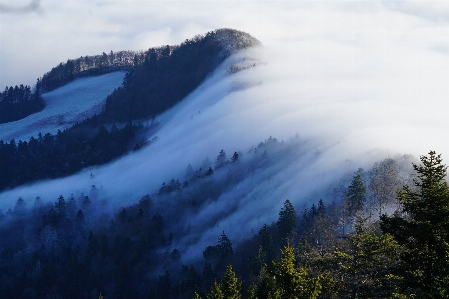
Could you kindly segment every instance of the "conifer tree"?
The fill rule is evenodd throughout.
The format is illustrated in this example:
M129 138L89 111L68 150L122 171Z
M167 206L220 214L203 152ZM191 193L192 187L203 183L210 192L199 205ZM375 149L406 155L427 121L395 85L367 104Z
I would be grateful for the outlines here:
M295 263L296 261L293 249L289 246L288 246L281 250L281 262L273 261L273 265L275 269L272 273L275 279L276 285L282 299L296 299L302 298L313 299L317 298L321 291L321 285L319 282L319 278L314 278L310 277L304 268L296 269Z
M228 164L230 162L227 159L227 157L225 151L222 149L219 153L219 154L216 159L215 164L215 169L218 169Z
M219 238L217 246L218 252L220 256L221 259L225 259L232 255L233 254L233 250L231 241L230 240L226 235L224 231L223 231Z
M286 238L292 233L295 227L296 221L296 212L291 202L287 199L284 203L284 207L280 210L279 214L279 218L276 224L277 225L280 239L283 242L285 242Z
M357 213L362 211L366 200L366 190L365 185L359 173L353 179L348 189L347 196L345 203L345 210L348 218L354 218Z
M220 285L224 298L231 299L237 299L241 298L240 292L242 285L241 283L236 276L234 271L233 270L231 265L228 265L228 266L225 273Z
M256 296L254 296L258 299L280 299L281 293L279 289L277 288L276 283L275 277L272 273L265 265L260 276L260 278L256 291L255 290Z
M360 218L355 226L355 231L349 234L346 239L346 244L342 243L340 248L334 251L334 262L338 273L337 277L341 279L338 283L341 287L339 291L341 295L346 295L350 298L374 298L378 297L385 298L389 296L393 290L390 282L387 278L388 272L398 259L398 246L390 234L385 234L378 236L374 233L369 231L367 224L367 219Z
M216 282L214 282L214 283L209 294L207 295L207 299L225 299L225 298L221 289L221 285Z
M390 217L386 215L381 215L381 227L383 231L392 234L396 241L403 246L403 250L398 267L395 273L402 283L402 293L407 294L415 294L420 298L449 298L449 186L446 180L447 166L442 163L441 155L437 155L435 151L430 151L428 155L420 157L421 165L412 164L418 176L414 181L414 187L404 186L402 190L397 192L398 199L403 206L402 215L396 214Z

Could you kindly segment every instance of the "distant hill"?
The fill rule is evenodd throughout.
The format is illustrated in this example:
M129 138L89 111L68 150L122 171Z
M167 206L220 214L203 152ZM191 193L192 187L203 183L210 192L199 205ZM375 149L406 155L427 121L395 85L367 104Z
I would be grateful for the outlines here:
M32 92L30 86L8 87L0 95L0 124L22 119L43 109L45 104L40 95L54 90L67 84L80 77L96 76L117 71L124 71L128 72L124 82L124 87L117 90L107 98L107 102L102 114L104 121L127 121L157 115L178 102L197 87L204 79L212 71L225 59L239 50L252 46L260 44L258 40L246 33L231 29L220 29L188 39L180 45L155 47L145 51L124 51L104 53L98 55L81 57L76 59L69 59L53 68L37 80L36 87Z
M180 101L196 88L221 62L232 54L242 49L261 44L258 40L246 33L230 29L220 29L203 35L199 35L187 40L178 46L167 46L149 49L145 54L144 62L136 66L125 76L123 87L117 89L107 98L105 107L101 115L106 121L128 121L142 118L153 117L171 107Z
M168 56L176 55L175 59L184 58L195 58L200 53L204 54L202 64L207 63L203 67L206 72L212 69L220 62L233 53L241 49L251 46L259 44L258 40L246 33L231 29L219 29L203 35L199 35L187 40L180 45L170 46L169 45L151 48L146 51L133 51L129 50L116 52L111 51L108 53L103 52L101 55L86 56L74 59L68 59L66 63L61 63L50 71L44 74L40 80L40 89L41 93L49 92L70 82L79 77L100 75L119 70L131 71L136 67L141 66L151 61L152 65L157 60L163 60L165 64ZM191 67L197 60L188 62ZM193 48L196 53L186 53ZM212 63L207 59L212 59L214 63ZM181 64L180 68L187 65Z
M151 49L143 54L144 59L142 63L136 53L137 61L134 66L127 66L126 60L120 68L130 68L123 81L123 86L116 89L107 98L101 113L80 121L72 127L59 130L56 135L41 131L37 139L32 137L29 141L17 142L13 139L8 143L0 140L0 167L3 171L0 175L0 190L11 188L37 180L61 177L75 173L86 167L107 163L127 153L132 149L136 150L148 143L145 139L136 139L143 127L136 123L139 119L156 116L180 101L197 87L221 62L232 54L247 47L260 44L258 40L246 33L230 29L221 29L187 40L178 46L167 46ZM54 69L39 81L36 94L43 90L48 82L62 84L70 81L69 77L60 77L60 81L49 81L57 73ZM114 65L100 64L101 67L84 70L92 73L116 70ZM64 120L67 113L73 114L73 111L60 111L51 118L58 122ZM61 69L68 68L67 64L61 64ZM127 122L126 126L117 123ZM84 100L75 96L79 102ZM75 76L81 76L82 70ZM30 126L35 126L39 119ZM150 125L157 126L157 122Z

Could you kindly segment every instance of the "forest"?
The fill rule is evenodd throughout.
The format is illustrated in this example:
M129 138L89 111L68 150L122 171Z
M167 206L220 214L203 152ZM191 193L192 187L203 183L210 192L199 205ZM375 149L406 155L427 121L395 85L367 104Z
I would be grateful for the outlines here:
M282 142L271 136L245 152L235 148L229 156L222 148L212 160L206 156L200 165L187 165L185 172L159 183L159 187L146 194L131 191L129 197L117 199L95 181L94 170L89 177L89 192L62 194L58 198L22 197L15 199L15 205L0 212L0 295L5 298L112 298L188 299L242 298L449 298L449 186L447 182L447 168L440 155L432 151L416 160L409 156L394 156L375 162L367 170L353 166L348 174L338 179L318 198L272 198L273 202L283 203L276 217L249 229L246 219L233 223L211 239L203 238L203 234L243 208L239 201L246 191L269 181L273 173L279 172L299 155L314 158L307 143L298 136ZM259 44L257 40L239 31L223 29L187 40L179 46L165 46L142 52L127 51L83 57L60 64L40 79L33 95L30 87L7 88L0 96L0 104L39 103L39 93L53 90L81 76L101 74L119 69L128 71L123 84L108 97L101 113L55 134L42 134L27 141L0 141L1 191L39 180L58 178L76 173L87 167L104 164L157 142L157 138L146 138L158 124L154 117L179 102L199 85L224 59L237 50ZM221 201L221 208L204 217L203 211ZM257 191L249 199L259 203ZM119 207L111 205L113 201L123 203ZM159 178L147 177L148 183Z
M67 176L89 166L105 164L127 153L150 143L143 140L145 136L139 136L143 131L154 128L157 124L154 120L156 116L175 105L201 84L204 79L225 59L238 50L259 44L258 40L246 33L229 29L221 29L202 35L198 35L178 46L167 46L152 48L145 52L135 52L125 51L82 58L62 64L54 68L37 81L36 92L32 95L30 87L9 88L0 94L0 124L3 118L8 121L16 120L43 109L44 102L39 93L50 91L67 83L80 76L101 74L122 69L128 70L123 82L123 86L118 88L108 97L101 113L79 123L70 128L60 131L54 136L48 133L41 134L28 140L0 141L0 166L3 171L0 175L0 190L10 189L23 184L39 180ZM140 122L148 122L149 126L143 128Z
M173 246L186 234L199 238L182 225L183 218L191 217L211 201L217 200L223 192L235 186L244 178L260 172L278 161L280 153L287 153L303 145L296 138L283 143L272 136L247 153L237 151L229 158L222 149L213 161L207 157L196 171L189 164L184 175L162 184L157 192L143 196L133 204L109 211L101 189L93 185L89 194L62 196L45 205L39 195L32 202L19 197L14 207L0 214L0 228L3 238L0 250L0 292L8 298L280 298L448 298L448 277L449 187L446 180L447 169L439 155L432 151L420 158L420 164L413 164L414 174L411 179L400 166L409 158L386 159L376 163L368 170L359 169L346 179L326 198L319 199L313 204L296 207L286 199L277 219L263 225L254 233L235 244L223 230L216 242L197 249L198 257L183 264L185 248Z
M40 79L41 84L40 89L41 93L49 92L58 88L72 81L77 78L88 76L96 76L119 70L129 71L135 66L142 64L145 56L145 51L120 51L115 53L111 50L108 55L104 52L100 55L89 56L89 55L75 59L68 59L66 63L61 63L45 74Z
M27 141L15 141L14 139L9 142L0 141L0 163L2 170L0 174L0 190L10 189L20 185L38 180L56 178L73 174L87 167L107 163L133 150L148 144L152 141L145 141L144 135L139 135L155 127L157 123L153 122L145 126L129 122L119 128L116 124L109 125L109 131L105 126L98 123L96 115L68 129L60 130L54 135L47 133L43 136L40 132L37 138L32 137Z
M45 105L44 101L40 95L39 91L33 91L30 86L25 86L21 84L20 86L11 87L6 87L4 91L0 93L0 124L14 121L19 120L44 109ZM37 88L40 86L38 81Z
M167 46L149 49L142 64L135 67L125 75L122 86L117 89L107 97L105 106L100 116L107 121L126 121L150 117L154 117L178 103L190 93L222 62L234 52L248 47L258 45L259 41L248 34L236 30L226 29L220 29L203 35L199 35L185 41L178 46Z

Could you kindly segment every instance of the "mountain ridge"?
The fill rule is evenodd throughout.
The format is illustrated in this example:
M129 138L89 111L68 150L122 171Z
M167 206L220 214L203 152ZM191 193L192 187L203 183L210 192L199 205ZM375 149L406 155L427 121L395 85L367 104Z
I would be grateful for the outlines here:
M0 164L4 170L0 178L0 189L12 188L32 181L69 175L89 166L105 164L125 154L132 149L138 149L151 142L136 139L143 127L139 124L132 124L139 120L156 116L175 105L197 88L214 69L229 56L244 48L261 44L258 40L246 33L229 29L219 29L187 40L177 47L168 46L149 50L143 63L135 66L125 76L122 87L116 88L106 99L104 107L100 113L78 122L70 127L61 126L67 118L66 114L52 115L52 119L60 128L55 135L45 132L41 132L27 141L15 143L13 135L10 142L1 142L0 147L1 157ZM29 127L35 131L40 119L35 119ZM44 78L39 84L45 86ZM67 97L67 93L61 93L62 97ZM59 102L53 97L52 102ZM45 93L44 98L51 93ZM52 94L57 94L55 89ZM157 123L152 122L151 126Z
M223 49L221 55L223 59L238 51L247 47L262 44L258 40L247 33L233 29L226 28L222 28L202 34L198 34L192 38L186 40L179 45L167 45L152 47L145 51L141 50L134 51L130 50L119 51L114 53L112 50L107 54L104 52L99 55L86 56L73 59L69 59L64 63L62 62L38 79L41 93L49 92L70 82L79 77L94 76L117 71L131 71L134 67L142 65L148 59L151 54L156 54L157 58L163 57L168 50L170 54L175 50L184 45L198 42L199 40L213 36L213 41Z

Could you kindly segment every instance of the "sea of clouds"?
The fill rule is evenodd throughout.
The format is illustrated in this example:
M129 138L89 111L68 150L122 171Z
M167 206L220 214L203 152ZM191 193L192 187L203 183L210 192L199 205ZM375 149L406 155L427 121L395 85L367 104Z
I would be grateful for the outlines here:
M86 170L74 176L16 189L0 194L1 205L11 205L20 196L30 201L37 195L52 202L61 194L88 192L93 182L116 207L134 201L144 194L155 192L163 181L181 177L189 162L197 169L206 155L213 160L222 148L230 155L236 150L247 151L271 135L281 140L287 140L297 134L308 144L306 150L282 169L274 173L264 186L251 186L249 181L237 200L244 207L218 223L204 234L203 244L215 238L224 230L244 221L247 225L237 232L226 232L235 239L243 232L259 228L261 224L274 220L284 200L289 198L298 206L333 183L340 177L361 167L369 168L374 161L400 154L422 155L433 149L449 158L449 120L448 116L449 76L449 6L440 2L302 2L262 1L158 2L126 1L55 2L41 1L39 12L25 15L4 15L1 19L0 80L3 85L21 83L32 84L34 79L61 61L83 55L128 49L137 50L165 44L176 44L197 34L224 27L233 28L250 33L262 42L263 46L236 54L228 60L198 89L179 105L159 118L158 141L141 151L125 157L109 165ZM227 68L233 64L244 64L249 61L256 66L231 75ZM223 201L219 201L200 214L207 218L208 211L223 208ZM223 199L229 200L230 194L224 194ZM90 177L90 172L95 174L94 182Z

